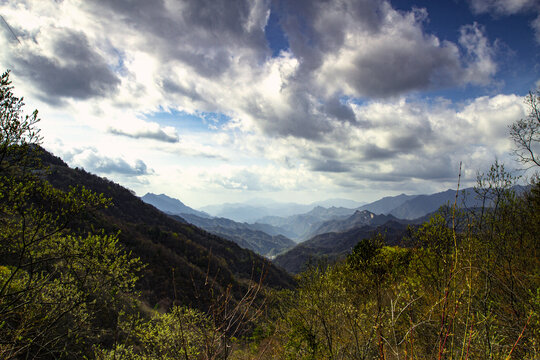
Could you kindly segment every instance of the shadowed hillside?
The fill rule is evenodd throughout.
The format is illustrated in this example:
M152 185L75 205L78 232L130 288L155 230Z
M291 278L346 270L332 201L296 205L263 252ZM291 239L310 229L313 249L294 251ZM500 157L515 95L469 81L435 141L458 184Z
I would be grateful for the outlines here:
M359 241L379 233L383 234L388 245L398 245L407 231L407 225L402 224L394 221L390 221L381 226L374 226L366 225L358 227L342 232L331 232L318 235L298 245L292 249L278 256L274 259L274 263L282 267L292 273L298 273L304 270L308 263L316 263L321 260L326 260L331 263L346 256Z

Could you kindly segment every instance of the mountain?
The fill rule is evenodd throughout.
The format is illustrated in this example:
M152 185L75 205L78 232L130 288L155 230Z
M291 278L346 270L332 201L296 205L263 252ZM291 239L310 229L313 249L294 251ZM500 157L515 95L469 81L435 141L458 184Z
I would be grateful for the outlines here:
M230 285L233 297L239 299L244 294L251 279L258 279L264 271L264 285L278 288L291 288L295 282L287 273L273 265L266 259L249 250L242 248L233 242L209 233L197 227L174 219L141 200L129 190L115 183L82 170L69 168L62 160L43 150L42 161L49 169L46 173L47 180L55 187L64 191L74 186L83 186L112 200L112 206L93 212L91 216L70 226L82 235L100 228L110 234L118 234L120 244L131 256L140 258L146 266L140 275L138 287L144 300L151 306L168 307L175 301L182 304L203 309L209 304L212 294L216 295L226 290ZM211 289L209 283L215 284Z
M269 257L275 256L285 250L294 246L295 244L292 240L278 233L276 229L267 224L253 224L241 223L225 218L204 218L191 214L182 214L182 218L188 222L209 232L223 237L236 243L242 247L253 251L259 254ZM265 230L272 233L273 235L268 234Z
M379 200L361 207L357 210L367 210L377 214L381 214L392 215L400 219L413 220L425 216L438 210L441 206L448 205L453 205L456 200L456 190L449 189L445 191L432 194L414 195L407 195L403 194L391 197L385 197ZM473 188L468 188L459 191L457 202L458 207L469 209L482 206L482 202L478 197ZM525 188L517 185L514 189L519 193ZM490 206L489 201L483 205Z
M289 216L290 217L265 217L258 220L260 222L269 224L289 234L292 234L291 238L294 240L303 240L308 238L311 233L315 230L325 221L346 217L347 217L354 213L354 209L332 207L330 208L324 208L320 206L317 206L307 213Z
M312 205L316 206L320 206L326 208L334 207L343 208L348 208L352 209L357 208L366 204L366 202L360 202L352 200L346 199L334 198L336 199L329 199L312 203Z
M344 232L333 232L318 235L304 242L299 244L290 250L277 256L273 261L277 265L294 274L301 272L310 263L316 263L322 260L333 262L346 256L359 241L379 233L385 234L387 245L398 245L407 231L407 225L391 221L381 226L374 226L366 225L354 228Z
M397 196L389 196L368 204L362 206L357 209L360 210L366 210L376 214L389 214L392 210L406 202L416 197L416 195L409 195L401 194Z
M321 224L313 231L309 235L310 238L320 234L335 232L343 232L358 227L366 225L376 226L385 224L390 221L392 221L404 223L392 215L377 215L366 210L361 211L357 210L354 214L349 217L340 219L335 219L324 222Z
M407 219L412 220L424 216L429 213L436 212L442 205L453 205L456 200L456 190L449 189L445 191L429 195L419 195L404 202L390 211L389 214L401 219ZM463 208L473 208L482 206L482 202L477 198L473 188L469 188L459 191L457 202L457 206Z
M261 255L269 257L273 256L295 245L293 241L282 235L280 230L268 224L251 224L238 222L225 218L216 218L212 217L206 213L195 210L183 204L180 200L172 198L164 194L158 195L149 193L140 198L145 202L170 215L178 221L190 223L207 231L235 242L242 247L253 251Z
M148 204L152 205L158 209L166 213L179 215L184 214L192 214L196 215L200 217L210 217L207 213L195 210L190 207L185 205L179 200L168 196L164 194L157 195L152 193L147 193L140 199Z

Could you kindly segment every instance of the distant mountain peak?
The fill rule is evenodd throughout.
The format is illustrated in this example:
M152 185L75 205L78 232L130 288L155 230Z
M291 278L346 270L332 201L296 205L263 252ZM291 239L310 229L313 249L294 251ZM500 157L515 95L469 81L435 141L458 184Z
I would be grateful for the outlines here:
M191 214L206 218L210 217L207 213L195 210L188 206L187 206L178 199L170 197L165 194L161 194L147 193L140 199L143 201L155 207L163 212L170 214L178 215L187 214Z

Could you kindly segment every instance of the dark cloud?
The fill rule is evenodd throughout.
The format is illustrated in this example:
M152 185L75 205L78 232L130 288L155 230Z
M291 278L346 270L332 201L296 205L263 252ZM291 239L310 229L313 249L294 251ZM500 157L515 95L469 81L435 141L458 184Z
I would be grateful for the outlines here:
M330 147L319 147L318 150L320 154L323 158L327 158L334 159L338 157L338 153L334 148Z
M362 157L366 160L383 160L390 159L396 156L397 152L393 150L382 148L374 144L370 144L364 146L362 153Z
M349 172L350 170L349 166L339 161L335 160L311 160L311 170L321 172L327 172L340 173Z
M423 157L419 156L414 160L396 162L394 172L405 178L413 178L427 180L435 180L439 181L444 180L450 180L457 179L458 171L458 163L454 161L448 155L440 154L442 155L424 154Z
M75 32L65 29L55 38L53 48L56 57L52 58L42 55L29 52L20 54L13 59L15 63L14 70L17 74L28 79L34 83L39 91L39 95L47 102L57 104L61 98L87 99L94 97L104 97L111 93L119 84L119 80L101 56L92 50L86 37L83 33Z
M332 98L327 99L324 105L324 112L330 116L340 120L353 122L355 119L355 115L353 111L349 105L341 103L341 102L337 96L330 97Z
M422 24L427 18L427 12L422 9L415 9L409 12L398 12L392 8L388 2L370 0L354 1L307 0L303 1L283 1L281 6L283 27L287 35L292 52L301 61L297 81L308 84L305 89L313 94L313 80L321 75L336 87L348 87L354 90L354 96L386 97L393 96L417 90L440 88L467 83L486 83L494 70L475 76L474 72L484 69L481 65L474 69L476 63L486 63L490 54L486 52L478 53L468 61L463 61L461 52L456 44L440 40L434 36L425 33ZM341 65L335 65L334 58L342 56ZM330 106L327 111L329 115L336 115ZM351 37L357 39L352 43L347 39ZM327 84L318 84L323 87Z
M402 153L409 153L413 151L422 147L422 142L424 141L424 137L422 133L417 133L419 134L415 134L403 135L397 134L391 137L390 141L391 147L394 151L398 151Z
M387 182L395 183L398 182L402 182L406 180L410 180L410 179L394 173L387 173L379 172L363 171L365 172L356 173L351 177L355 179L361 181Z
M392 171L383 171L382 167L376 162L363 169L351 173L351 178L361 181L396 182L409 182L413 179L444 181L457 180L458 166L460 166L447 155L441 155L437 156L428 154L417 153L413 158L409 159L401 158L391 162L392 167Z
M179 138L177 134L168 134L164 132L161 128L157 127L155 128L151 128L134 131L128 131L115 128L109 128L108 132L112 134L117 135L125 136L138 139L140 138L144 138L156 140L171 143L175 143L179 141Z
M286 114L281 113L277 114L273 108L255 97L246 99L246 101L243 105L248 113L250 113L259 123L265 132L272 136L290 136L317 141L322 141L328 133L332 131L332 126L329 122L327 116L323 113L316 112L317 107L313 102L308 92L298 91L296 87L292 87L285 90L287 103L289 110Z
M96 159L96 162L92 164L87 164L91 166L90 170L94 171L98 173L111 174L119 174L129 176L134 176L147 175L151 173L144 162L141 160L136 160L135 164L133 165L128 164L125 160L119 158L115 159L109 158L103 158L99 159Z
M348 72L342 75L359 93L379 97L393 96L412 90L418 90L433 87L442 87L451 85L459 81L461 76L456 77L452 75L461 73L461 65L451 48L435 47L414 40L408 43L401 41L389 41L378 46L368 53L359 54L354 61L355 67Z
M359 30L366 30L372 32L377 31L381 25L383 15L381 9L383 2L370 0L349 0L337 2L326 0L301 0L293 1L279 0L281 12L282 26L286 33L292 52L302 60L303 70L310 71L319 67L326 53L336 52L344 43L347 33L347 19L352 19Z
M230 68L232 58L245 55L241 50L245 50L256 62L261 61L271 53L267 45L263 30L269 5L267 1L233 0L191 0L166 2L162 0L157 1L137 0L101 0L95 8L94 4L88 5L88 9L97 15L106 14L145 34L140 40L147 42L146 46L159 52L163 61L180 61L202 76L210 78L219 77ZM253 59L248 59L248 64Z

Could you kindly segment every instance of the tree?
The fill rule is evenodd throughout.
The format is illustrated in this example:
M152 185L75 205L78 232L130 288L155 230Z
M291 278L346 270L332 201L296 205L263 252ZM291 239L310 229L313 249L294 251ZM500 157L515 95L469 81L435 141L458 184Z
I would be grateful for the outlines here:
M539 90L529 92L525 101L529 109L529 113L526 118L521 119L514 123L510 128L510 135L516 146L514 153L522 163L531 167L540 166L539 148L540 142L540 90Z
M0 172L5 170L9 166L21 161L28 152L29 148L34 145L39 145L41 138L39 134L39 130L34 126L39 122L37 109L30 115L23 115L22 108L24 105L23 98L15 97L12 91L11 81L9 79L9 71L5 71L0 77Z
M124 300L134 290L135 274L140 265L138 259L132 259L120 249L116 235L107 235L98 230L91 234L83 234L70 227L75 219L85 217L89 211L109 205L109 200L82 187L62 191L54 188L44 178L45 168L40 166L39 156L41 152L39 132L35 126L38 121L36 110L29 116L22 114L23 101L13 95L8 71L0 77L0 359L32 358L37 359L81 357L92 350L90 344L109 341L117 314L131 302Z

